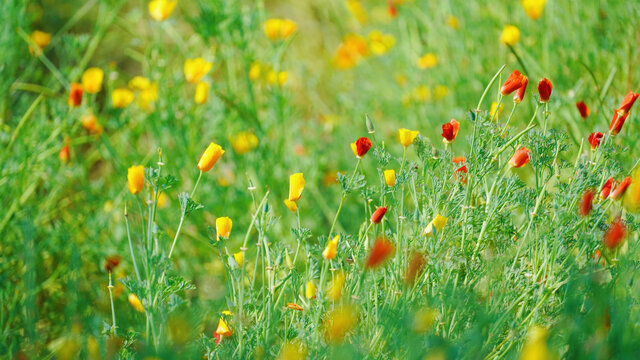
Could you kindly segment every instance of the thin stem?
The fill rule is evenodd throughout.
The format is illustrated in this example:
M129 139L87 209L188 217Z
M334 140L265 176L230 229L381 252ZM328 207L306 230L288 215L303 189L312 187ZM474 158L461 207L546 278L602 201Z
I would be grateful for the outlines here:
M130 251L134 268L138 282L141 282L141 278L136 259L135 254L132 243L130 228L129 222L128 219L128 213L126 204L125 203L124 215L126 227L129 246Z
M116 329L117 327L116 323L115 310L114 306L112 289L113 289L112 279L112 275L110 271L109 272L109 283L108 287L110 299L111 308L112 316L112 322L111 333L114 334L116 333Z

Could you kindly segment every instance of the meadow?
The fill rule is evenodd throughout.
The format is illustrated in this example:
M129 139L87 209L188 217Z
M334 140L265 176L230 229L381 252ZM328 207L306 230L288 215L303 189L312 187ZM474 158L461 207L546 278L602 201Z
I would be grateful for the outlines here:
M253 0L8 0L1 11L0 142L0 357L8 359L507 359L637 359L640 342L640 272L638 236L640 205L639 114L640 3L633 1L579 0L439 0Z

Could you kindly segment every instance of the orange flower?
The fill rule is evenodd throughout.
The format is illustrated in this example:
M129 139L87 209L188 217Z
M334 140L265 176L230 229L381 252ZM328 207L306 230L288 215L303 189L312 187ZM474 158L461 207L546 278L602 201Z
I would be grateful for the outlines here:
M634 93L631 90L624 98L622 103L618 109L616 109L616 113L617 111L621 116L625 116L628 113L640 94Z
M628 115L628 113L624 115L620 115L618 111L615 111L614 114L610 127L610 131L612 135L616 135L621 131L622 127L624 124Z
M590 110L589 108L584 101L580 101L576 103L576 106L582 118L585 119L590 115Z
M197 166L202 172L206 172L210 170L225 152L221 147L221 146L211 142L203 154Z
M602 139L603 139L604 135L602 132L594 132L589 136L588 141L590 144L592 149L594 150L599 146Z
M366 262L366 268L373 268L378 266L382 264L394 251L394 247L392 243L384 238L378 238L371 249L369 256Z
M329 239L325 248L322 254L325 259L330 260L334 259L336 257L337 253L337 248L340 237L340 235L336 235L333 239Z
M405 284L412 284L420 273L426 264L426 260L425 256L421 253L415 253L412 257L409 264L405 277Z
M600 197L602 200L607 199L611 191L613 184L613 177L610 177L603 185L601 190Z
M70 139L66 138L64 144L59 153L59 160L64 163L68 162L70 157L70 145L69 147Z
M514 95L513 101L516 103L520 103L523 100L528 83L528 80L525 75L524 84L518 89Z
M357 158L362 158L368 152L372 145L371 141L366 137L360 137L356 142L352 143L351 142L351 147L354 154Z
M95 115L91 113L90 113L83 115L81 119L82 126L88 131L93 134L99 135L102 133L103 129L102 125L99 124Z
M510 160L509 163L511 167L520 168L526 165L530 160L530 150L525 147L522 147L517 150L516 151Z
M128 182L128 187L130 192L135 195L141 192L144 186L144 165L135 165L128 168L127 176Z
M502 86L500 91L503 96L508 95L522 87L527 79L527 77L517 70L514 70Z
M626 226L622 220L618 216L612 223L609 228L604 235L604 245L609 249L615 249L623 241L626 236Z
M287 303L286 307L290 309L300 311L304 311L304 310L300 305L293 303Z
M468 169L466 165L464 165L460 167L454 172L454 176L459 177L461 184L464 185L467 183L467 179L466 174L468 173Z
M616 186L615 187L611 194L611 196L613 200L617 200L621 198L624 194L631 183L633 178L629 177L625 177L622 182L621 182Z
M379 224L382 220L388 209L388 207L378 207L374 213L372 215L370 219L371 222L375 224Z
M442 125L442 130L443 142L447 143L448 144L452 143L456 138L459 131L460 125L455 119L451 119L451 121Z
M71 82L71 87L68 100L68 105L71 107L76 107L80 106L82 102L83 90L82 84L74 82L72 84Z
M540 96L540 101L543 102L548 102L550 98L552 90L552 84L548 79L544 78L539 82L539 83L537 88Z
M581 200L579 209L579 213L582 217L586 216L591 212L593 203L593 199L595 194L593 190L589 189L587 189L584 193Z

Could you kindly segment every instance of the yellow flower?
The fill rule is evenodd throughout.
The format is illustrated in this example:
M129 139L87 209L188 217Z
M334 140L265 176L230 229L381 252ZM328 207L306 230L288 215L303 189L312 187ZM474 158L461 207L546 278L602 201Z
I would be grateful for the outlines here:
M130 192L135 195L141 192L144 186L144 165L135 165L128 168L127 176L128 182L128 187Z
M416 137L419 133L419 131L415 131L409 130L405 128L400 128L398 132L399 136L400 143L405 147L407 147L411 145Z
M388 187L392 187L395 185L396 181L396 174L394 170L393 169L389 169L384 171L384 176L385 182Z
M316 297L316 286L313 282L309 281L308 281L305 288L305 297L308 299L315 299Z
M327 290L327 296L330 300L334 301L338 301L342 296L344 285L346 280L346 276L344 271L338 271L334 276Z
M128 301L133 308L139 312L145 312L144 306L143 305L140 300L135 294L131 293L128 297Z
M254 61L250 66L249 73L248 75L250 80L254 81L260 78L261 72L261 66L260 62L256 61Z
M141 108L148 111L153 110L153 104L158 98L158 88L157 83L152 83L146 88L139 92L136 103Z
M209 88L209 84L205 82L199 82L196 87L196 90L194 98L196 104L203 104L207 101L208 97Z
M272 41L280 39L284 40L288 38L296 32L297 28L297 24L293 21L289 19L270 18L265 21L264 26L264 32L267 38Z
M223 336L230 336L233 334L229 327L223 318L221 317L219 320L219 322L216 330L216 334ZM223 311L222 313L229 316L232 314L228 311Z
M117 88L119 89L114 89L111 95L113 107L118 108L124 108L128 106L134 99L134 93L130 90L126 88Z
M201 158L197 165L201 172L205 172L209 171L215 164L225 152L221 147L221 146L212 142L209 145L201 157Z
M521 2L525 12L530 19L536 20L540 18L544 9L547 0L521 0Z
M547 346L548 330L538 325L535 325L529 329L525 343L521 351L520 360L549 360L552 358L549 350Z
M453 15L449 15L447 18L447 25L453 29L456 30L459 28L459 21L457 17Z
M297 203L295 201L291 201L287 199L284 199L284 203L289 210L294 213L298 211Z
M50 42L51 38L51 34L43 31L36 30L31 33L30 38L37 47L36 51L29 45L29 52L32 54L36 53L38 55L40 54L41 50L47 46Z
M398 85L402 86L406 85L407 81L407 77L400 73L397 73L394 77Z
M518 42L520 38L520 31L516 26L510 25L506 25L504 28L500 37L500 42L506 45L513 46L515 46Z
M333 239L329 239L329 240L322 254L325 259L330 260L335 258L337 254L337 248L340 237L340 235L336 235Z
M490 115L492 119L493 118L497 119L502 113L504 108L504 104L502 102L498 108L497 102L493 101L491 105L490 111ZM497 115L496 112L496 111L498 111Z
M238 154L244 154L252 150L259 145L259 141L256 135L250 132L246 131L242 131L230 139L231 144L234 150Z
M128 87L133 90L142 91L148 89L151 85L151 83L149 79L145 77L141 76L136 76L130 80L128 84Z
M423 232L423 235L433 235L433 230L441 231L444 228L448 221L448 218L444 217L439 214L437 214L434 218L427 226Z
M295 173L290 176L290 180L289 195L288 200L293 201L297 201L301 196L305 186L305 182L304 178L303 173Z
M288 73L285 71L276 72L275 70L270 70L267 74L267 83L273 85L277 83L277 84L282 85L281 86L285 84L288 78Z
M431 96L430 89L425 85L420 85L415 88L413 94L414 99L419 102L424 102L430 100Z
M421 57L417 60L417 64L418 68L423 69L432 68L436 66L438 62L438 59L436 55L432 53L426 53Z
M443 85L437 85L434 89L434 96L435 100L439 100L447 96L449 92L449 88Z
M428 308L423 308L419 310L414 314L413 324L412 328L414 332L419 333L424 333L431 329L436 319L437 313L435 310Z
M103 128L98 122L96 116L92 113L87 113L81 117L81 122L84 129L96 135L102 134Z
M361 36L357 34L347 34L337 49L333 59L335 66L339 69L343 70L351 68L358 64L367 54L368 50L366 40Z
M184 68L184 72L187 82L192 83L196 83L200 82L203 77L212 69L212 63L206 61L201 57L197 57L199 58L185 60Z
M169 201L169 197L164 192L160 192L157 199L157 204L158 208L162 209L167 207L168 201Z
M296 24L293 20L287 19L282 19L281 24L280 32L280 36L283 40L288 38L292 35L297 31L297 22Z
M241 251L233 254L234 259L238 265L242 266L244 258L244 253Z
M288 342L284 344L278 355L277 360L305 360L307 357L307 351L306 347L302 344L296 341L297 342Z
M158 21L162 21L167 19L171 14L177 5L177 1L173 0L154 0L149 2L148 7L149 13L154 20Z
M219 241L220 237L227 238L231 235L230 234L232 227L232 220L228 217L220 217L216 219L216 223L217 239Z
M632 180L625 193L623 200L623 205L626 210L633 213L640 213L640 169L636 169L631 176Z
M349 305L344 305L330 311L325 318L323 325L325 338L330 343L338 343L342 342L348 333L356 326L358 319L356 309Z
M91 94L98 93L101 89L102 82L104 77L104 72L99 68L94 67L86 70L83 74L81 79L84 91Z
M370 52L376 55L382 55L386 53L392 49L395 44L395 37L390 34L384 34L378 30L373 30L368 34L369 48Z
M365 24L367 21L367 14L364 8L359 0L347 0L346 6L349 11L356 19L360 24Z

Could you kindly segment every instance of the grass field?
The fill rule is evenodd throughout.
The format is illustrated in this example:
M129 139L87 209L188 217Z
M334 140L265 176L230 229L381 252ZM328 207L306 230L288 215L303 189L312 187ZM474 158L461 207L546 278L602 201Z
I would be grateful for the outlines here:
M427 0L177 0L8 0L2 7L0 99L0 358L20 359L636 359L640 345L640 253L638 238L640 195L638 92L640 48L640 2L619 0L525 0L519 1Z

